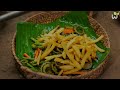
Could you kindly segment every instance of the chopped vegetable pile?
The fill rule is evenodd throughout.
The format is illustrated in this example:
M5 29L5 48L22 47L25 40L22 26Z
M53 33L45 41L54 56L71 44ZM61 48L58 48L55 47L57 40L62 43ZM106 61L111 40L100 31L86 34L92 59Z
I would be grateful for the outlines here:
M84 29L82 33L78 32L77 28L79 27L80 28L79 26L75 27L61 27L59 25L49 32L44 34L42 34L36 38L31 37L32 43L32 48L34 51L34 58L32 58L25 52L21 61L23 65L24 65L31 68L32 70L44 73L56 75L62 76L65 75L76 75L81 74L79 75L85 74L84 70L90 70L94 61L98 58L96 54L98 52L104 53L105 51L106 50L102 49L95 44L100 41L104 36L102 35L98 38L93 40L84 33Z

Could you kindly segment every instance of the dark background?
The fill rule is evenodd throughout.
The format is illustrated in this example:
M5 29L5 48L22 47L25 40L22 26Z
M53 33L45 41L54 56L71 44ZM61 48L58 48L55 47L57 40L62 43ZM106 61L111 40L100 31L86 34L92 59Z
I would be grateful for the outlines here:
M14 58L11 51L11 41L16 30L16 23L22 21L24 21L26 18L31 16L37 13L42 12L40 11L33 11L35 12L30 12L21 16L18 17L10 20L4 23L5 22L0 23L0 79L20 79L22 78L21 74L17 71L14 61ZM99 11L94 18L105 28L109 36L111 44L111 59L110 59L105 71L100 77L102 79L119 79L120 77L120 39L119 41L120 35L120 21L118 20L112 20L111 15L114 12L112 11Z

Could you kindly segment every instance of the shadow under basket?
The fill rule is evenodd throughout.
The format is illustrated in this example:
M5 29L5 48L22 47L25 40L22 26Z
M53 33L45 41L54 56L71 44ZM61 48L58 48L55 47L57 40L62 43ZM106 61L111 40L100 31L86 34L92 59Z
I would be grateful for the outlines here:
M96 68L89 71L85 74L84 75L70 76L63 76L51 75L39 72L35 72L30 69L29 68L22 65L20 61L16 55L15 50L16 47L15 46L16 40L15 42L16 36L16 32L12 40L12 52L15 59L16 65L18 69L21 73L26 79L95 79L97 78L104 72L105 68L106 65L109 60L109 56L110 58L109 54L102 63ZM31 17L26 19L25 22L43 23L47 23L51 22L57 18L61 17L61 16L65 15L66 12L55 11L53 12L47 12L39 13ZM105 30L96 20L91 17L88 17L91 24L91 25L94 29L98 36L99 35L104 35L103 41L105 46L109 48L110 48L110 43L109 38Z

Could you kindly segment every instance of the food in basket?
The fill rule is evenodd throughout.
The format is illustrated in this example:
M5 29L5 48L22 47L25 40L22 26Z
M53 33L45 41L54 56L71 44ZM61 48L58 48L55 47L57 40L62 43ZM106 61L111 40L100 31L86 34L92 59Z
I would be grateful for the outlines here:
M83 29L83 33L79 33L77 30L78 27L80 28L80 26L75 27L60 27L58 24L58 26L49 32L39 36L36 38L32 38L31 36L31 40L33 41L32 47L34 50L34 58L32 58L28 55L25 53L23 54L24 58L21 62L25 65L27 65L33 68L35 67L39 67L39 71L44 73L58 75L67 75L78 74L82 70L87 69L91 69L93 60L96 60L97 57L96 54L97 51L102 52L106 52L95 44L100 41L103 37L103 35L102 35L98 38L95 40L92 39L85 34Z
M105 46L103 42L104 34L97 35L97 34L91 26L88 20L88 18L86 12L82 12L76 11L78 12L70 12L59 18L53 21L48 23L38 24L26 22L21 22L17 24L16 43L16 55L19 59L23 66L24 66L32 70L33 72L44 73L51 75L66 76L70 76L83 75L92 70L98 67L104 60L107 56L109 52L110 48Z

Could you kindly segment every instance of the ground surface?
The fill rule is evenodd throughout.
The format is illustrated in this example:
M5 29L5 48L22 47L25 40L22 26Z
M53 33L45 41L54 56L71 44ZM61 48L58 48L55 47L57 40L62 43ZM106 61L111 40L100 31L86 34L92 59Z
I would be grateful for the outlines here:
M34 13L39 13L37 12L32 12L28 13L13 19L6 22L2 28L0 28L0 79L19 79L23 78L19 72L17 70L15 65L13 55L12 57L11 46L11 41L16 30L16 24L17 22L25 20L26 18L30 16L36 14ZM95 18L106 30L110 38L111 46L111 58L104 73L102 74L100 78L103 79L119 79L120 77L120 39L119 41L120 35L120 23L118 21L114 20L111 19L111 16L112 12L108 11L105 12L101 11L103 12L98 12L98 13Z

